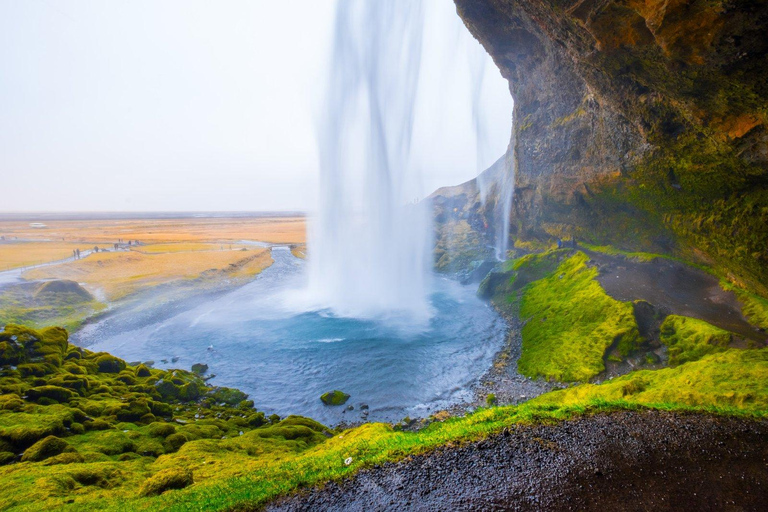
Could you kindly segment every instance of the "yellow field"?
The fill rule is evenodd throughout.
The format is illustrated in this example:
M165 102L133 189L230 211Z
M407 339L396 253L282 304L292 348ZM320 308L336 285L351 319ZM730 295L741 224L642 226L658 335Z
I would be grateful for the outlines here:
M45 221L46 228L32 228L28 221L0 221L0 236L40 241L47 240L93 244L112 244L119 240L138 240L144 244L173 242L234 243L243 240L291 244L305 243L305 217L255 217L251 218L207 218L159 219L82 220L72 221Z
M168 243L144 245L138 246L132 249L133 251L150 254L180 252L209 251L234 250L256 248L253 246L248 246L240 244L222 243L208 243L186 242L179 242L177 243Z
M74 248L86 249L83 244L60 242L30 242L4 241L0 243L0 271L46 263L72 257Z
M214 278L218 277L243 278L251 277L270 265L272 261L270 251L266 249L254 248L247 250L168 252L153 254L145 254L137 251L124 252L98 253L77 261L29 270L23 274L24 278L31 280L40 279L69 279L80 283L102 300L115 301L146 288L183 279L192 279L202 277Z

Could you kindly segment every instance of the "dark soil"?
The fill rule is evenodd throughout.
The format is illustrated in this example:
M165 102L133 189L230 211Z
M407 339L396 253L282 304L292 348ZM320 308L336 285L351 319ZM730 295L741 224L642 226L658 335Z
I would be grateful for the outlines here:
M705 272L668 259L656 258L648 262L639 262L620 256L612 256L590 251L586 251L599 270L598 281L610 296L621 301L645 300L664 313L697 318L750 340L764 343L768 337L765 332L751 325L743 316L741 305L734 293L723 289L715 277Z
M432 453L364 471L347 480L286 498L267 508L273 511L360 511L405 510L431 511L572 510L654 510L741 511L764 510L768 499L768 422L700 415L642 411L586 417L549 426L513 426L504 432L482 441L459 447L444 447Z

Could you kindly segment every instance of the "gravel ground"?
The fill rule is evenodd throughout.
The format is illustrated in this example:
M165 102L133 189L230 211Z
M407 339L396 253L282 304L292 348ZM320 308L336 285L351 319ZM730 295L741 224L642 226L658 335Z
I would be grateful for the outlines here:
M400 510L437 511L558 510L655 510L737 511L766 510L768 497L768 422L689 414L643 411L593 416L548 426L512 426L503 433L478 442L458 447L444 447L434 452L366 470L347 480L286 498L269 506L270 511L365 511Z

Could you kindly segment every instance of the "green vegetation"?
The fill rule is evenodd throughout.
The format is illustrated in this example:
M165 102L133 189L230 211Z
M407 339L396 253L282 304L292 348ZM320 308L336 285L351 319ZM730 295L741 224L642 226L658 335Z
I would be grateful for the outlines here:
M276 414L267 419L242 392L234 389L210 387L197 375L181 370L154 370L144 365L132 366L110 354L93 352L69 345L66 330L54 327L39 331L15 325L7 325L0 335L0 478L6 491L0 498L0 509L18 507L30 509L63 506L66 496L86 497L90 507L100 508L99 499L149 496L191 485L193 466L204 464L206 459L231 460L233 452L241 453L238 464L261 454L265 458L306 449L325 440L333 432L308 418L290 417L282 421ZM231 465L228 474L238 474L241 466ZM218 470L211 466L209 477L216 475Z
M742 313L752 324L764 329L768 330L768 300L742 289L725 282L721 282L723 288L732 290L738 297L742 304Z
M335 390L330 392L324 393L320 398L322 402L326 405L333 406L337 406L342 405L347 402L350 397L350 395L338 390Z
M549 393L532 400L530 404L566 406L601 401L613 402L622 401L631 404L644 405L669 409L695 407L732 414L746 414L762 417L768 416L768 349L751 350L729 349L723 352L706 355L700 359L672 368L637 371L611 380L599 385L587 384Z
M257 507L282 494L351 475L359 469L421 453L449 443L471 442L517 424L563 421L581 415L644 407L765 417L768 410L768 349L752 350L727 349L672 368L635 372L599 385L586 384L547 394L519 406L484 408L464 417L436 416L429 426L414 433L383 424L369 424L337 433L310 419L293 416L281 420L254 410L252 401L242 400L235 406L223 404L222 396L234 402L239 392L208 387L196 374L180 370L166 371L126 365L116 373L100 371L100 362L113 361L110 356L69 346L63 329L32 330L10 325L0 336L0 478L4 491L0 499L0 509L29 510L66 507L76 510L191 510ZM578 252L558 265L554 278L579 282L590 272ZM707 332L705 327L680 317L670 321L670 335L678 338L672 345L688 346L687 333ZM58 388L45 394L30 395L30 389ZM583 283L567 285L578 292L591 287ZM197 388L197 398L190 398L189 386ZM493 405L495 396L489 395L486 402Z
M673 315L669 315L661 326L661 341L668 347L669 363L674 366L691 361L696 361L706 355L727 350L733 336L729 332L711 325L701 320Z
M75 282L62 280L39 283L14 285L6 287L0 292L0 320L5 323L10 323L27 325L37 328L60 326L70 330L76 329L87 318L103 310L106 306L97 300Z
M518 366L520 372L531 377L543 376L548 379L563 381L587 381L605 370L604 359L607 350L614 344L622 355L626 356L639 343L639 335L631 304L617 301L608 296L596 280L597 270L587 266L588 258L584 253L578 252L558 265L555 271L527 285L522 291L520 314L526 323L522 330L523 350ZM513 269L519 272L531 264L542 269L540 273L545 273L551 268L541 263L551 261L553 252L548 255L530 255L514 263Z

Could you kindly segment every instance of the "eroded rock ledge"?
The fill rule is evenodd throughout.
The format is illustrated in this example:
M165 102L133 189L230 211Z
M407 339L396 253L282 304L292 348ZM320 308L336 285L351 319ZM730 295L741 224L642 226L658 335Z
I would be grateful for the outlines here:
M512 139L517 165L513 237L574 236L635 249L669 252L713 264L730 273L733 280L765 293L768 280L768 122L768 3L762 2L692 0L455 0L460 17L492 56L509 84L515 103L516 123Z

